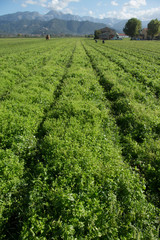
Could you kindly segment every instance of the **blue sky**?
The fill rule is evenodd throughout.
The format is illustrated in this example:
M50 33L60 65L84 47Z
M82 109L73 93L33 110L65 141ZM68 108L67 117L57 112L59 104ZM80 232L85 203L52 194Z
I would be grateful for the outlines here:
M42 14L44 14L53 9L60 11L64 13L69 13L82 16L90 16L100 18L110 17L122 19L128 19L132 17L136 17L142 20L148 20L158 18L160 21L160 0L98 0L42 0L0 0L0 15L22 11L37 11Z

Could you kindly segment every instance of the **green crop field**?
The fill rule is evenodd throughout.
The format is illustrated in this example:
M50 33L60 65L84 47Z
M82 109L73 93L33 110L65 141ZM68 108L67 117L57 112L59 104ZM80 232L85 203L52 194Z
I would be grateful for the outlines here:
M107 41L103 44L90 39L76 38L43 40L41 39L0 39L0 239L7 240L62 240L95 240L99 239L110 240L159 240L159 234L160 180L160 41Z

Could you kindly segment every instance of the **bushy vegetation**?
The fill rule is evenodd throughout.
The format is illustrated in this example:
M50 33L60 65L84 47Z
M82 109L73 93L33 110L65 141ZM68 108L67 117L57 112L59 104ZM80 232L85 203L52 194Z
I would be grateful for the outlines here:
M136 18L133 18L129 19L125 25L124 29L123 30L125 34L131 37L133 37L138 36L142 27L141 21Z
M152 53L148 52L147 44L142 47L139 43L133 50L133 43L118 43L108 41L108 45L96 44L91 40L70 39L50 40L14 40L1 41L0 49L1 65L1 77L2 87L0 93L1 106L0 111L0 166L1 182L0 193L1 197L0 206L0 239L47 239L124 239L128 240L135 239L159 239L159 158L160 154L159 125L159 87L157 78L159 73L158 66L157 43L155 50L155 58L153 58L154 44ZM147 59L140 58L146 51L152 64L149 65ZM130 52L125 54L128 47ZM149 54L153 55L151 60Z
M160 21L158 19L155 19L151 20L148 24L148 35L152 36L152 40L153 38L153 37L159 34L160 32Z
M142 23L139 19L133 18L132 18L128 20L123 29L124 33L132 38L137 37L139 36L142 28ZM149 38L154 39L154 36L158 37L158 36L160 32L160 21L157 19L153 19L148 23L147 28L148 28L147 33L147 38L149 39L151 39Z

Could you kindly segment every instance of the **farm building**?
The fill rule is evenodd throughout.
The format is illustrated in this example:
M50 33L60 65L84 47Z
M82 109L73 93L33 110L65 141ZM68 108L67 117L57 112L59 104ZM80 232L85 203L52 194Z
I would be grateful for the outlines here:
M148 34L148 28L143 28L140 33L140 38L144 40L153 40L151 39L156 40L160 40L160 33L156 35L152 38L152 36Z
M102 29L100 29L95 31L95 38L105 40L109 40L115 37L116 37L117 34L115 30L107 27L106 27Z
M118 36L119 34L119 38L124 39L125 38L129 38L129 36L123 33L119 33Z
M148 36L148 28L143 28L140 32L140 39L145 40L147 40Z
M143 28L140 32L139 36L138 36L138 40L151 40L152 38L148 33L148 28ZM160 39L160 34L159 34L155 36L154 35L153 40L157 40ZM137 38L135 38L136 39L137 41Z

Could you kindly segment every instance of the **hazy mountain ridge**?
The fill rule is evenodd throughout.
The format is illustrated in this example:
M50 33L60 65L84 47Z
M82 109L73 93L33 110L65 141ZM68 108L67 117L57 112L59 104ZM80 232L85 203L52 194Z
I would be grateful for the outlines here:
M93 34L95 30L101 28L105 27L105 25L100 23L95 23L87 21L79 22L81 21L72 21L74 20L68 21L57 19L53 19L49 21L36 20L32 20L22 19L24 20L11 21L1 21L0 19L0 33L3 34L19 34L17 33L26 34L63 34L80 35Z
M84 31L78 31L74 32L73 29L68 29L66 24L56 21L58 27L63 25L64 34L68 33L71 34L83 34L80 32L84 32L84 34L90 34L94 32L94 30L105 27L103 26L105 25L96 25L99 24L103 24L116 30L117 32L122 33L125 25L128 20L122 20L114 18L107 18L101 19L95 18L88 16L81 17L77 15L67 14L57 11L53 10L48 12L48 13L43 15L37 12L19 12L11 14L0 16L0 32L6 32L4 25L5 26L7 26L6 29L11 30L14 28L14 32L16 34L19 29L22 32L26 31L25 33L27 34L32 32L33 33L37 32L38 34L38 29L43 28L48 28L50 32L52 29L47 25L49 24L50 26L50 21L55 19L63 21L65 21L88 22L88 26L87 28L85 22L85 26L88 30L86 32ZM23 25L31 26L32 31L27 30L27 27L22 28L23 21L30 21L26 23ZM147 27L148 22L147 21L143 22L142 20L142 25L143 27ZM33 26L34 25L38 25L36 30ZM89 32L89 28L92 24L92 27ZM84 25L84 24L80 23L79 24L80 26ZM55 32L58 33L58 29L56 29ZM66 25L66 27L64 30L64 25ZM13 33L13 32L8 32L7 30L7 33ZM77 23L73 24L77 26ZM97 24L94 26L93 28L93 24ZM59 32L62 32L62 28L61 31ZM42 31L39 32L40 34Z

